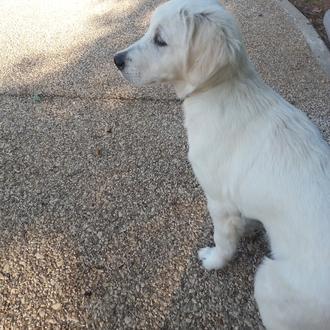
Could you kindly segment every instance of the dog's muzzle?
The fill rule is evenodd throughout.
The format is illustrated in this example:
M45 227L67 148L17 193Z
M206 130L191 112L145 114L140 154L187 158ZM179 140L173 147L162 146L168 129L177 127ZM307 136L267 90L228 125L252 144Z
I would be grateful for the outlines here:
M114 57L114 62L117 67L120 71L124 70L125 66L126 58L127 53L125 52L121 52L123 53L117 53Z

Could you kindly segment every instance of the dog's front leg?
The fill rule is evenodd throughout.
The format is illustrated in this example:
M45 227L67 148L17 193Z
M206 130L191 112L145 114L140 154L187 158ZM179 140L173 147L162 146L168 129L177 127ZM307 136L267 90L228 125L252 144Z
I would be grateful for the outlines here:
M208 209L212 219L214 227L214 237L215 247L206 247L199 250L198 254L200 260L202 260L203 265L207 270L218 269L222 268L232 257L235 252L240 237L244 230L244 223L237 208L231 202L217 201L207 197L208 205Z

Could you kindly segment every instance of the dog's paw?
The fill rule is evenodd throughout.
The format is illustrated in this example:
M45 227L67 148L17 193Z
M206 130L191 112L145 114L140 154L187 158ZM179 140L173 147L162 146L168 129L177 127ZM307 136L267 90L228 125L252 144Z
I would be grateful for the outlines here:
M226 263L227 259L222 256L218 249L215 248L217 247L204 247L198 251L198 256L199 258L202 262L203 267L207 270L214 270L222 268Z

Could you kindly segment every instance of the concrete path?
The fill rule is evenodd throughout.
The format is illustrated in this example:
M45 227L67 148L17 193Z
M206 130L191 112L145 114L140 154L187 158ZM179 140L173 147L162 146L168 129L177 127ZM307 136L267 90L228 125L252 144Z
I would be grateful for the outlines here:
M196 249L211 242L211 226L202 193L195 180L186 159L187 148L180 105L171 89L163 86L137 89L126 84L118 75L112 63L112 54L139 37L147 25L151 11L162 1L140 0L83 0L79 1L22 0L0 3L0 53L0 329L17 328L71 328L112 329L128 328L167 329L256 329L262 327L253 298L253 277L257 266L266 252L266 244L261 235L244 239L233 262L221 271L208 273L201 268L196 257ZM295 29L275 0L230 0L228 5L240 22L250 56L265 80L292 103L304 110L321 129L325 137L330 141L329 82L318 66L300 32Z

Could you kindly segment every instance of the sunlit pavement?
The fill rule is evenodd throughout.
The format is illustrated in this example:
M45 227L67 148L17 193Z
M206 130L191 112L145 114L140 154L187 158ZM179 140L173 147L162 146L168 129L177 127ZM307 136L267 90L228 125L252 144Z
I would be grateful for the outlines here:
M260 235L244 239L235 260L223 271L207 273L201 268L196 257L196 249L211 242L211 226L202 194L186 160L187 147L180 106L172 90L166 86L134 88L120 78L112 62L113 54L138 38L146 27L152 10L160 1L91 1L83 0L75 1L0 1L0 317L0 328L92 328L117 329L121 328L240 329L258 329L261 325L253 298L253 278L256 267L266 252L266 244ZM329 83L312 56L302 36L287 20L284 12L277 7L275 1L257 0L231 0L228 5L240 22L250 56L265 80L290 101L306 111L328 140L330 136Z
M7 70L16 70L12 67L19 66L18 71L25 68L33 69L36 80L41 78L44 74L57 72L69 65L71 61L80 56L86 47L114 30L115 24L103 24L101 20L107 17L115 17L119 19L123 13L134 10L134 1L121 1L73 0L69 1L63 0L52 1L48 0L17 0L15 1L1 1L0 5L1 17L0 25L1 63L2 69L0 78L10 82ZM31 72L24 72L30 75L21 78L27 83L31 83Z

